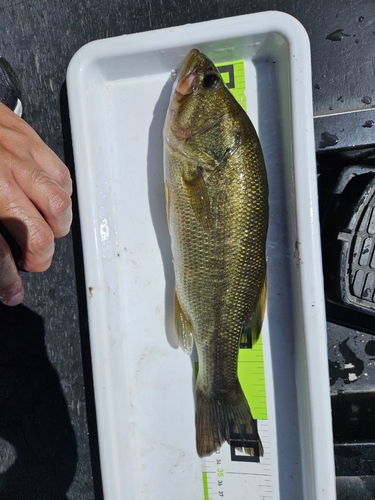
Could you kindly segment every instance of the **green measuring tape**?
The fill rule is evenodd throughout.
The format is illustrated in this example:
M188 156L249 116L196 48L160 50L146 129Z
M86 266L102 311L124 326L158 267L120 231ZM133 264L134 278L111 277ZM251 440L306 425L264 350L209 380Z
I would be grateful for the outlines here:
M238 362L238 375L241 385L250 407L254 420L267 420L266 388L265 379L263 346L262 333L256 342L249 348L240 348ZM220 450L216 455L202 459L203 469L207 469L202 472L204 500L213 500L213 498L229 496L225 493L228 473L232 475L237 474L247 474L243 468L248 463L244 458L244 463L236 462L232 462L235 466L233 470L228 470L227 465L228 464L227 457L223 458ZM217 67L221 73L224 81L230 91L246 112L247 108L245 89L245 69L243 59L229 62L217 64ZM267 492L267 487L263 490ZM263 499L267 497L262 495Z
M232 61L234 62L216 64L216 66L219 70L227 87L245 111L247 111L246 96L245 91L246 87L245 82L244 60Z

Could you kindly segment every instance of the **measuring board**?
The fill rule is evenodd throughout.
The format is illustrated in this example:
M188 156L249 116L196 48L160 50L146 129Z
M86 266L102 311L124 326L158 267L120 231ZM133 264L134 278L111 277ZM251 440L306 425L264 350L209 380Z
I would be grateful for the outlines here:
M218 498L224 498L228 500L248 500L251 493L251 500L278 500L279 496L276 436L275 423L270 423L269 415L273 413L273 387L266 389L265 370L265 358L264 333L250 346L241 347L239 352L238 369L239 379L257 425L264 449L264 457L251 456L238 452L235 447L225 443L211 456L202 458L203 496L204 500L214 500ZM228 88L243 108L247 112L244 60L216 64ZM266 318L263 331L268 332ZM270 398L267 406L267 391Z

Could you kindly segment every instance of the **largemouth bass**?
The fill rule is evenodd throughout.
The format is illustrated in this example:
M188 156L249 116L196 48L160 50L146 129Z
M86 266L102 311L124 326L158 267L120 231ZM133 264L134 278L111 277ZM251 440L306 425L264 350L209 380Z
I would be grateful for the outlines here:
M178 73L173 89L164 128L164 160L167 213L175 274L175 318L179 344L190 355L195 342L197 348L199 367L196 383L196 444L199 457L210 455L226 441L252 455L263 455L263 449L250 409L237 376L239 344L242 337L259 335L264 313L266 290L266 258L265 251L268 222L268 186L265 166L259 140L250 119L225 86L219 71L205 55L194 49L187 55Z

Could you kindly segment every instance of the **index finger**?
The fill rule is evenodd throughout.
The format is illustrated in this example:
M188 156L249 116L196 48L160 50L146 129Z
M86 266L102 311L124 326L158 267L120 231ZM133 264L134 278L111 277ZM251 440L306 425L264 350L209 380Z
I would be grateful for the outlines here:
M42 140L32 127L10 110L0 103L5 109L2 109L2 114L4 114L6 119L6 125L2 127L2 142L3 146L7 144L23 144L25 149L25 154L27 154L27 150L35 162L53 179L71 196L72 192L72 182L69 170L63 162L59 158Z
M72 194L72 181L69 170L66 166L52 150L42 142L38 136L39 141L36 141L31 153L34 160L45 172L49 174L51 178L57 182L67 193L70 197Z

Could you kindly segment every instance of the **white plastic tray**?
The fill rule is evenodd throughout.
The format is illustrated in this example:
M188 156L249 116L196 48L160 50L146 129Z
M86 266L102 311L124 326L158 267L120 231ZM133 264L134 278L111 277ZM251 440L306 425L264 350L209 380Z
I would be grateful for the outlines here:
M168 231L166 224L162 156L162 129L172 85L170 75L192 47L197 47L217 62L245 59L248 112L258 130L265 156L270 186L270 226L267 246L268 264L268 308L264 331L268 413L271 437L266 452L271 477L269 491L262 498L289 500L294 499L335 500L335 485L324 306L321 267L311 93L311 77L309 43L305 30L294 18L282 13L267 12L91 42L76 53L69 66L67 80L85 263L93 369L103 484L106 500L203 500L202 464L195 451L194 409L191 360L177 347L172 325L173 275ZM250 477L246 489L228 481L225 498L233 500L248 499L253 487Z

